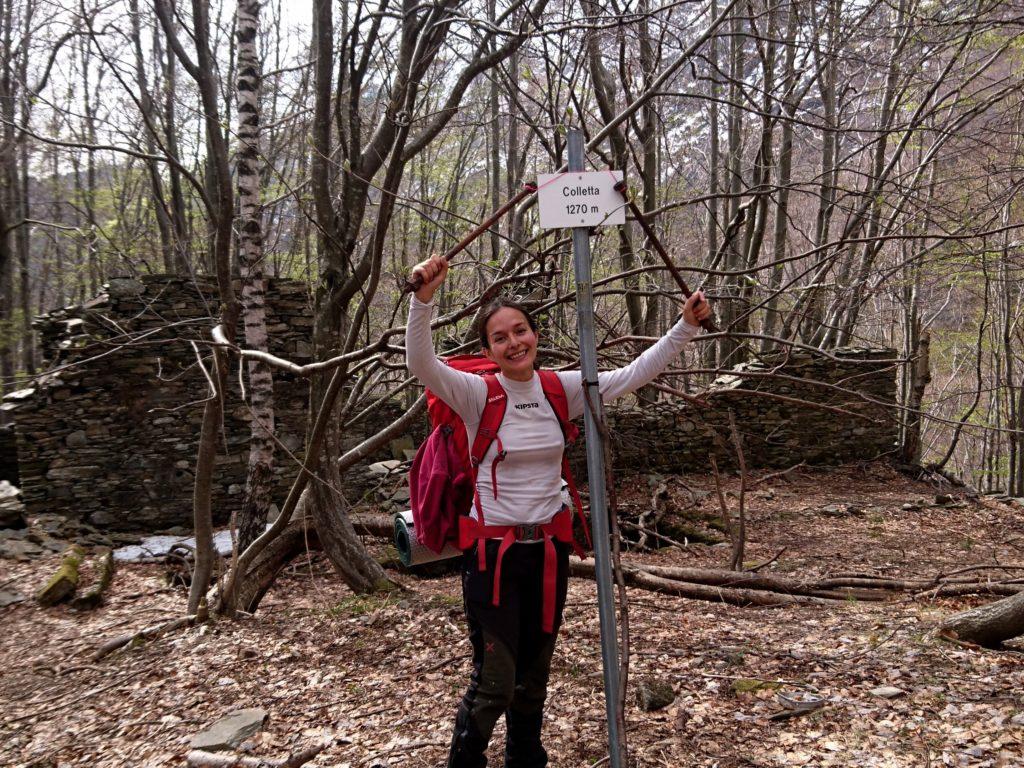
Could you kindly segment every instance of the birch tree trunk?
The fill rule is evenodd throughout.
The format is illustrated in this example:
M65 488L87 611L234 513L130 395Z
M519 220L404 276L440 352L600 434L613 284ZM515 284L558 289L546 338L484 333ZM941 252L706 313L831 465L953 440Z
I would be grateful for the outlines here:
M236 34L238 45L238 68L236 93L238 108L236 168L239 208L238 239L242 310L245 339L247 348L268 351L263 260L260 165L260 86L261 68L256 43L259 27L260 0L239 0L236 9ZM239 518L237 547L242 552L263 532L270 506L275 446L274 439L275 420L272 372L267 364L257 361L248 361L251 429L250 447L245 495Z

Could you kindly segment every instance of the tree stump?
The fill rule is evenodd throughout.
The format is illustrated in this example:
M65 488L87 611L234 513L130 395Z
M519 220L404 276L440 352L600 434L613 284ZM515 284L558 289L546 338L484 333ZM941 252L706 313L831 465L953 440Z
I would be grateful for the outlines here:
M999 649L1005 641L1024 634L1024 592L1020 592L1015 595L953 615L940 624L940 632L961 641L973 643L988 648Z

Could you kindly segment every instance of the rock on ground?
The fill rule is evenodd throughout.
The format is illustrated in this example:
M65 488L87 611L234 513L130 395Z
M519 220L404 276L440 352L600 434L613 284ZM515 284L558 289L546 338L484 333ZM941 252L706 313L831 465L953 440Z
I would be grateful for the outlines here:
M12 528L19 529L26 527L24 516L24 506L21 501L19 489L6 480L0 480L0 529Z
M269 715L265 710L258 708L252 708L233 711L193 737L190 743L190 748L210 751L229 750L237 748L246 740L261 730Z
M659 710L672 704L675 698L675 692L671 683L665 680L649 677L637 680L637 703L641 710L648 712Z

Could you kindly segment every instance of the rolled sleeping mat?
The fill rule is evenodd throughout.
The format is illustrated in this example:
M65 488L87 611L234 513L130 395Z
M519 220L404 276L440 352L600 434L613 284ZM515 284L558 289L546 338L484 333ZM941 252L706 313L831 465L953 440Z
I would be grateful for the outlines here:
M462 551L450 543L446 544L441 553L436 553L419 542L414 529L413 515L410 509L396 514L394 519L395 539L395 545L401 562L405 567L410 567L437 561L449 559L462 555Z

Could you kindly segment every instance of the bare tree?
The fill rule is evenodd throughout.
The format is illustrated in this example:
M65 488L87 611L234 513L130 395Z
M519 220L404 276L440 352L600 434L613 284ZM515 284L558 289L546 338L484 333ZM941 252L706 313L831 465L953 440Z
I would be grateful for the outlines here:
M199 89L202 108L208 167L211 176L207 179L209 228L211 233L210 262L214 265L220 300L220 323L229 339L234 339L240 308L231 279L232 225L234 206L227 142L221 123L220 99L214 58L210 44L209 8L205 0L193 0L191 21L195 55L193 59L180 40L172 20L173 12L164 0L157 0L155 8L170 47ZM228 363L225 351L215 346L213 354L213 371L210 378L212 390L204 408L195 475L194 521L196 542L196 564L188 602L188 614L194 614L203 598L212 573L214 554L212 536L211 486L214 467L217 439L227 385Z
M256 45L259 28L260 9L258 0L245 0L237 4L235 27L238 44L238 78L237 82L238 118L236 168L239 203L238 239L241 280L242 315L247 348L268 351L266 320L259 168L260 158L260 60ZM245 550L263 530L271 502L274 456L274 406L272 373L265 363L252 359L248 364L252 432L249 449L249 463L245 496L239 520L238 549Z

